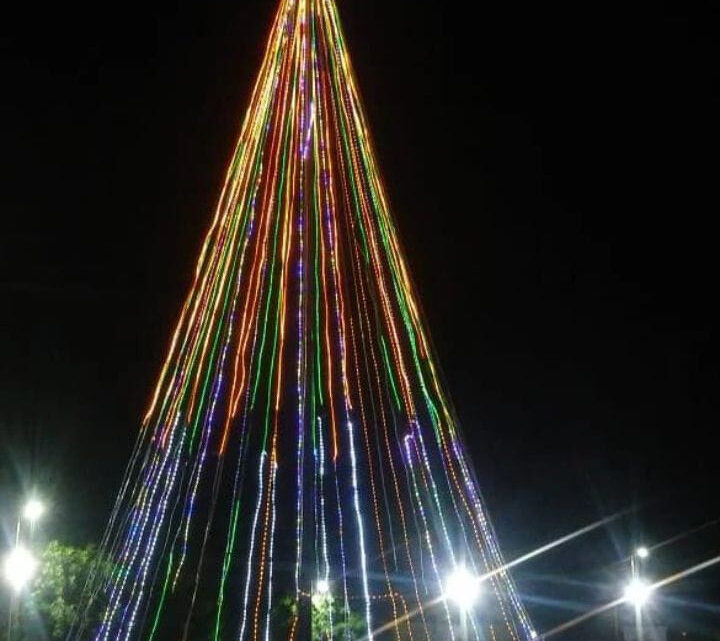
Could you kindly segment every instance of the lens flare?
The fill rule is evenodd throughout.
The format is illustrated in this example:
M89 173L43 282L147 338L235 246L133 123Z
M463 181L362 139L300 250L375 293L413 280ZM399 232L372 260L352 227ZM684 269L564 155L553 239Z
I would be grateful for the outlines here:
M479 578L470 573L464 566L460 566L450 576L446 582L444 595L446 600L452 601L461 611L466 612L470 611L478 599L481 591Z
M20 592L28 585L35 575L39 564L35 557L24 547L19 545L7 554L4 564L4 573L7 582L15 592Z
M652 586L644 580L636 578L631 581L624 589L624 600L635 607L642 607L649 601L652 590Z

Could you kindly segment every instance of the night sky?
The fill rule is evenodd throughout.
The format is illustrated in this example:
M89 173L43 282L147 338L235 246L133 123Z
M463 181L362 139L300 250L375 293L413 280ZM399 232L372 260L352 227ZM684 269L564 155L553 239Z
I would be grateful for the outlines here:
M634 542L655 545L720 517L717 432L720 369L716 234L720 88L717 5L684 3L477 2L338 0L390 199L449 390L456 406L505 555L510 559L596 520L627 511L602 529L517 568L514 576L541 631L617 595ZM258 68L275 2L57 4L47 9L25 2L2 19L2 155L0 253L0 505L8 537L13 505L22 491L37 486L53 503L46 534L77 542L98 540L184 297ZM658 601L658 618L687 630L720 631L720 567L677 584ZM695 532L657 549L647 570L656 578L720 554L720 524ZM582 638L582 627L565 638Z

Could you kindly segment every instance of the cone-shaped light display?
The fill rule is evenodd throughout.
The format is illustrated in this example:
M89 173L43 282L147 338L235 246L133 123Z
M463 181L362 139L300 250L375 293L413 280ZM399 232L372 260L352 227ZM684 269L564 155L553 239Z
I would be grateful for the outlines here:
M271 29L262 65L199 260L102 544L103 557L88 585L86 602L69 638L81 641L244 641L381 639L446 641L461 636L492 641L535 637L503 561L438 374L386 197L333 0L282 0ZM477 579L483 597L460 614L445 594L448 578L458 566Z

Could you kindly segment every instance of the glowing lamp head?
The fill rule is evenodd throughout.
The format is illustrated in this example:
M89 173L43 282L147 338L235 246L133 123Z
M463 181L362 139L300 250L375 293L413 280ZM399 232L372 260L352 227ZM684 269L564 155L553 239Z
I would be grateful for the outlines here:
M319 579L316 584L311 599L313 606L317 607L321 607L330 603L332 603L333 599L330 590L330 583L325 579Z
M478 599L481 591L480 580L463 566L459 566L449 577L445 585L444 596L445 600L452 601L461 611L466 612L470 610Z
M647 603L651 596L652 588L649 584L641 579L634 579L625 587L624 594L624 600L628 603L638 608L642 607Z
M636 556L641 559L647 559L650 553L649 550L646 546L641 546L636 549Z
M26 503L23 509L23 517L32 523L36 522L45 512L45 507L42 502L37 499L33 498Z
M38 563L34 556L25 548L19 545L9 552L5 559L4 568L5 579L15 592L20 592L33 578L38 567Z

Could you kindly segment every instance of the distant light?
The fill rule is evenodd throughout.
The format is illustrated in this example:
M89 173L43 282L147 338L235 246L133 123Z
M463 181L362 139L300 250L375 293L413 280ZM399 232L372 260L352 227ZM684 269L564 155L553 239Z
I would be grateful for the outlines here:
M650 553L648 548L644 546L639 546L636 551L636 555L641 559L646 559L649 555Z
M332 596L330 593L330 585L328 581L324 579L319 579L316 584L311 599L312 605L319 608L333 602Z
M538 636L536 631L535 630L531 630L530 633L531 639L536 639L537 637Z
M462 611L466 612L470 610L480 596L481 588L479 578L468 571L464 566L460 566L450 575L445 585L444 598L455 603Z
M641 607L647 603L651 595L652 590L652 586L640 579L633 579L626 587L624 591L624 600L636 607Z
M25 505L23 511L23 517L27 520L33 523L37 521L45 512L45 506L39 499L30 499Z
M21 546L16 546L5 558L4 568L5 578L14 591L19 592L28 584L35 574L38 566L38 562L32 554L25 548Z

